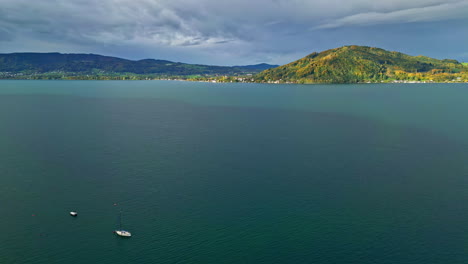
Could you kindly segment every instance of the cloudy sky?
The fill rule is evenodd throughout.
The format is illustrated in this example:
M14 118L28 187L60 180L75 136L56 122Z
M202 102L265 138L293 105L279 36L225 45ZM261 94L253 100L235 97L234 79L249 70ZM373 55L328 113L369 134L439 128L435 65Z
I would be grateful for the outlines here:
M425 55L437 58L452 58L462 61L468 61L468 0L98 0L0 0L0 53L27 52L95 53L133 59L153 58L192 63L223 65L251 64L263 62L278 64L284 64L302 57L314 51L320 51L350 44L374 46L415 55Z

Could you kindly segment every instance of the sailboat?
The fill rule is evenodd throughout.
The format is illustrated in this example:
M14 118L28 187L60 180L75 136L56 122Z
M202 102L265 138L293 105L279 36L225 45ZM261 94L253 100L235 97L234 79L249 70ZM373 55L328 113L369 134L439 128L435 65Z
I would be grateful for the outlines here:
M122 211L120 211L119 218L119 229L115 230L114 229L114 234L115 233L120 236L125 237L131 237L131 233L128 231L122 229Z

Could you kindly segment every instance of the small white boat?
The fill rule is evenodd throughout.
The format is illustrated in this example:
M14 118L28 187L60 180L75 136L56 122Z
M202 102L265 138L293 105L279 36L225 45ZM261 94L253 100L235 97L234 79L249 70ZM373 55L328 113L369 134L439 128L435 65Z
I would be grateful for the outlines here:
M131 233L125 230L115 230L114 232L118 235L124 237L131 237Z
M69 213L71 214L69 215L73 216L77 216L79 214L77 212L73 211Z

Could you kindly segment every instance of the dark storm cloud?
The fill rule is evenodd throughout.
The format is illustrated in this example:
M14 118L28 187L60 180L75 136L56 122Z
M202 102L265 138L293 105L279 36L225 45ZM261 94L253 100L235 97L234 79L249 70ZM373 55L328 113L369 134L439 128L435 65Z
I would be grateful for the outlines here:
M346 44L360 44L385 46L391 39L375 42L374 29L388 25L411 27L419 23L439 23L435 27L440 29L445 21L456 20L466 22L468 14L468 0L412 0L377 1L373 0L240 0L235 1L219 0L68 0L0 0L0 52L32 51L91 52L132 58L151 57L191 62L222 64L232 64L260 62L284 63L316 50L331 48ZM467 36L460 36L454 54L466 54ZM426 33L415 30L413 34L427 40ZM432 33L434 38L443 31L435 29ZM391 38L400 38L403 43L408 41L398 34ZM401 49L401 45L386 46L391 49ZM405 43L410 46L424 43ZM438 53L429 51L425 54L430 55ZM462 25L458 30L464 32Z

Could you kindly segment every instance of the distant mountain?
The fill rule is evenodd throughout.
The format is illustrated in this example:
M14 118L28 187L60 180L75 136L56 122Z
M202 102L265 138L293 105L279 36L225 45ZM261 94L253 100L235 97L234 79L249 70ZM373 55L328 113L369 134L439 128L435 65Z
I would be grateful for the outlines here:
M233 66L233 67L245 69L254 70L261 70L261 71L269 69L278 67L280 65L272 65L264 63L260 63L262 64L249 65L241 66Z
M193 64L189 64L164 60L146 59L136 61L113 57L91 54L72 54L50 53L12 53L10 54L0 54L0 72L27 73L35 73L62 72L80 74L130 73L139 74L149 74L173 76L182 75L234 75L250 73L257 73L267 68L268 64L263 64L248 66L229 67L225 66L216 66Z
M417 80L439 78L451 79L453 76L449 74L466 73L466 69L464 65L455 60L439 60L423 56L410 56L402 53L387 51L383 49L363 46L346 46L341 48L332 49L318 53L315 52L303 58L285 65L275 68L266 70L255 76L257 81L262 82L284 82L307 83L341 83L374 82L391 79L398 80Z

